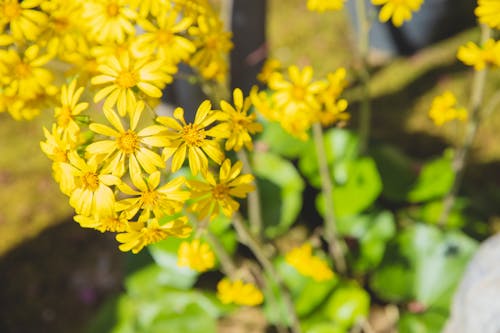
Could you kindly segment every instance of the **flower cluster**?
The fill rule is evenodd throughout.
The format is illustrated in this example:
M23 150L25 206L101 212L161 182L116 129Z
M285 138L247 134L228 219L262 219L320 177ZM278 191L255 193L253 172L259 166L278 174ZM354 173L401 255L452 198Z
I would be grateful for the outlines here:
M326 127L349 119L349 114L345 112L348 104L345 99L339 98L347 84L346 77L346 71L343 67L328 75L327 79L313 81L313 70L310 66L300 69L294 64L287 69L287 75L283 74L275 60L271 60L264 68L260 76L261 80L266 81L271 91L258 91L256 87L250 93L252 101L257 110L268 120L278 122L289 133L303 140L308 139L308 132L314 122L319 122Z
M302 244L302 246L295 248L286 254L285 259L287 263L293 267L300 273L305 276L310 277L319 282L328 280L332 279L334 275L332 271L325 260L319 257L312 254L312 246L308 243Z
M246 283L241 280L232 281L226 278L224 278L218 283L217 288L217 296L223 304L228 304L232 303L240 305L251 306L260 305L263 301L263 295L261 291L254 285L250 283Z
M461 107L457 107L457 102L455 96L450 91L446 91L441 95L435 97L433 101L430 109L428 115L437 126L441 126L445 123L456 119L462 121L467 120L467 110Z
M8 112L16 119L28 119L53 106L58 89L56 82L64 81L64 77L80 76L80 83L90 81L100 89L94 96L95 103L103 100L106 107L116 106L121 117L126 111L133 112L136 100L160 98L162 89L171 81L181 62L188 63L203 79L224 82L227 71L227 53L231 48L230 33L223 31L222 23L207 1L157 0L142 1L132 0L91 0L87 1L37 0L28 1L12 0L0 0L0 112Z

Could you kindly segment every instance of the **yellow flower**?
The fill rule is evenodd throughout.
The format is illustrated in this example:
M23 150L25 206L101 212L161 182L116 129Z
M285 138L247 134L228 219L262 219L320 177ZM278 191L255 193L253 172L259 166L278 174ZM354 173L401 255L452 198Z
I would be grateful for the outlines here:
M40 48L35 44L27 48L21 57L14 49L0 50L0 68L4 67L10 69L0 77L0 82L5 85L5 94L11 96L15 95L22 99L33 99L40 95L47 93L53 94L56 90L52 84L53 76L50 71L42 67L51 60L51 55L48 54L40 55ZM1 72L5 71L2 68Z
M287 263L293 267L300 273L305 276L310 277L319 282L328 280L332 279L334 275L332 271L325 260L312 254L312 248L310 244L306 243L301 246L296 248L295 248L285 255L285 259Z
M47 47L48 52L52 54L57 55L64 60L69 59L71 54L78 52L78 46L85 42L84 33L84 27L81 18L83 6L81 1L52 0L50 1L45 1L41 4L41 8L48 14L48 21L45 29L39 38L42 40L38 42Z
M272 74L278 71L281 67L282 66L280 61L279 60L270 58L271 59L267 59L262 68L261 72L257 75L257 79L263 83L267 83Z
M239 305L250 306L254 306L258 305L262 303L264 299L262 292L254 285L250 283L245 283L241 280L230 281L228 278L224 278L218 283L217 288L217 296L223 304L229 304L233 303Z
M193 229L187 224L187 218L184 216L162 225L159 224L157 219L151 219L147 221L141 221L130 223L128 225L127 232L116 234L116 240L121 243L119 249L124 252L131 251L135 254L142 250L147 245L160 241L169 237L187 238Z
M157 18L163 10L169 9L173 6L170 0L129 0L132 9L138 10L139 16L143 18L147 18L149 13Z
M429 116L437 126L441 126L445 123L457 119L463 121L467 120L467 110L464 108L457 108L457 102L455 96L450 91L446 91L441 95L435 97L433 101L430 109L428 114Z
M18 0L0 0L0 32L9 31L15 39L20 40L25 38L32 41L36 40L47 20L46 14L33 8L38 7L43 0L27 0L19 2Z
M321 81L315 82L312 81L313 71L312 67L306 66L302 71L295 65L288 67L289 81L282 75L278 73L273 74L269 80L268 85L273 91L272 97L273 103L272 109L277 109L276 119L286 131L302 140L308 139L308 131L315 120L315 115L321 107L317 100L317 94L324 89L326 83Z
M98 165L95 159L91 159L86 161L79 156L74 150L68 153L69 164L71 164L73 176L75 177L75 187L71 194L69 203L75 209L76 213L86 216L96 215L99 216L109 216L113 214L114 210L115 199L113 191L109 186L118 184L120 180L116 177L102 172L98 170Z
M318 114L318 119L323 126L327 127L339 122L345 122L351 117L345 110L347 109L348 103L345 99L337 99L343 91L347 84L345 68L340 68L332 73L328 73L328 83L324 90L319 93L318 98L321 104L321 108Z
M98 66L98 71L103 74L92 78L91 83L95 85L105 84L108 85L95 94L94 101L98 102L106 97L104 108L110 108L116 104L118 111L121 116L125 115L127 111L133 111L136 103L136 97L133 89L137 87L139 89L148 96L155 98L160 98L162 94L161 90L165 84L171 82L172 78L170 74L177 70L170 66L165 66L161 60L152 61L147 57L140 59L131 58L129 54L125 53L122 57L118 58L114 56L109 57L106 62Z
M178 260L177 265L181 267L188 267L199 272L204 272L214 267L215 263L215 256L210 247L207 243L201 243L199 239L196 239L190 242L183 241L179 247L178 252Z
M75 120L77 116L88 108L88 103L79 103L79 100L84 90L84 86L76 89L77 80L73 79L68 86L64 84L61 89L61 97L60 95L61 106L55 108L55 116L58 126L62 132L63 140L76 143L80 131L80 127Z
M200 221L209 215L211 221L222 212L226 216L231 217L235 211L239 210L239 203L232 197L241 198L245 198L247 193L256 189L252 184L254 177L250 174L240 175L243 165L239 160L231 167L231 161L227 158L221 166L218 179L218 182L211 173L204 174L205 182L196 180L188 181L188 185L192 190L192 197L195 201L189 209L197 214Z
M482 47L478 47L475 43L469 42L458 49L457 58L465 64L470 66L474 66L474 70L480 70L484 69L487 65L500 66L500 43L492 39L488 39Z
M307 6L308 10L313 11L323 12L329 10L339 10L343 8L344 2L347 0L308 0L307 2Z
M227 57L228 53L232 48L231 37L231 33L224 31L222 22L215 16L209 16L203 15L198 17L197 26L189 27L189 35L193 36L197 50L190 60L190 65L198 69L203 77L209 80L214 79L220 82L224 82L227 72Z
M141 54L152 54L156 52L156 56L168 63L175 65L181 61L185 61L196 49L195 45L183 35L192 24L192 20L188 18L183 18L179 20L179 12L172 11L168 13L164 13L157 18L156 25L145 19L139 21L140 26L146 31L138 37L134 46L134 52Z
M244 146L249 150L253 149L252 139L250 134L255 134L263 129L262 125L256 122L256 113L249 115L247 113L250 108L251 104L250 98L243 98L243 92L238 88L236 88L233 93L233 97L234 107L225 101L221 101L220 105L223 112L227 118L227 122L229 125L229 132L227 140L225 144L225 149L230 150L239 151Z
M43 129L45 137L45 141L40 142L41 150L45 153L47 157L53 161L52 167L54 179L60 186L61 192L67 195L71 194L75 187L75 179L72 170L70 163L69 165L68 153L76 148L74 146L74 142L67 141L62 138L62 130L61 132L55 123L52 128L52 132L50 132L44 127Z
M392 23L397 27L402 26L405 21L411 20L413 12L417 12L420 8L424 0L372 0L373 5L379 5L383 6L379 14L379 20L382 22L386 22L392 19Z
M139 221L149 220L152 213L155 218L159 219L166 215L172 215L182 210L183 204L190 196L189 192L181 189L185 182L184 177L178 177L159 187L161 178L161 173L158 171L154 172L144 181L143 176L138 172L131 173L131 179L134 185L138 190L133 189L125 183L120 184L119 188L121 192L132 197L116 202L116 211L123 211L128 219L133 218L140 210Z
M74 220L83 228L91 228L103 232L107 231L112 232L126 232L128 227L128 221L123 214L117 215L119 214L114 213L109 216L88 216L80 215L74 216Z
M500 1L496 0L478 0L478 5L475 11L475 15L478 17L480 22L485 24L491 27L496 29L500 28Z
M180 169L186 158L186 153L189 160L189 164L191 171L194 175L198 174L200 170L205 174L208 169L208 156L219 165L224 160L224 154L219 145L218 140L227 136L227 125L223 124L214 125L215 121L219 118L219 112L212 111L210 101L206 100L199 106L193 123L186 123L184 116L184 112L182 108L175 109L174 114L174 119L170 117L158 117L157 121L165 126L167 130L166 136L172 143L164 149L164 155L166 159L172 157L171 166L171 171L174 172Z
M140 119L144 108L144 103L139 101L134 112L130 114L130 124L127 130L123 125L119 116L112 109L106 108L103 109L105 117L114 128L98 123L93 123L89 125L90 130L96 133L112 138L112 140L103 140L92 143L85 149L92 155L105 155L103 171L112 173L118 176L122 176L126 170L126 162L128 159L128 168L131 175L135 172L140 173L141 166L148 174L153 173L158 168L163 168L165 163L159 154L150 149L151 146L156 147L165 146L168 142L165 136L159 134L164 130L162 126L156 125L152 125L139 130L137 128Z
M127 6L127 0L91 0L89 1L84 1L83 17L81 18L87 23L88 35L93 39L100 43L113 42L121 43L126 39L126 35L132 35L136 32L133 23L136 18L137 13Z

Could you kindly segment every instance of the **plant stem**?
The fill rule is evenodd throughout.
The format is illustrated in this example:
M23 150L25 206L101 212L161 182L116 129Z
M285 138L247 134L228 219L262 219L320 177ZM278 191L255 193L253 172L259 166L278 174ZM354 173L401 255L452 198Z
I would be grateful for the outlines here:
M360 65L359 74L362 85L362 96L360 110L360 115L358 131L359 133L359 153L364 154L367 148L370 135L371 113L371 103L369 83L370 79L370 74L368 68L369 36L370 26L370 22L367 15L367 10L365 0L356 0L357 23L358 27L358 52L360 60Z
M325 236L329 246L329 251L335 262L335 266L338 272L342 274L346 274L346 265L343 248L340 242L337 232L335 218L335 211L333 199L333 183L330 177L326 155L322 128L320 122L313 123L313 136L316 149L316 153L318 162L322 188L322 192L324 197L325 217Z
M479 71L474 71L469 108L469 119L467 123L466 132L462 146L457 149L452 164L452 168L455 175L452 187L444 199L442 212L438 221L438 226L445 227L447 223L449 215L454 204L463 179L466 161L476 135L481 118L481 110L485 84L486 82L487 68ZM486 25L481 25L481 46L490 37L491 31Z
M261 239L263 222L262 219L262 214L260 202L260 198L258 186L256 181L254 179L253 184L255 186L255 190L249 193L248 194L248 216L250 224L250 229L252 233L257 239ZM243 172L249 174L253 174L251 166L246 151L242 149L243 150L238 151L237 155L239 159L243 164Z
M292 317L291 330L294 333L301 333L300 323L293 304L290 293L280 276L265 253L262 245L252 234L243 221L240 214L235 214L233 217L233 223L241 242L248 246L259 262L262 266L269 278L274 278L280 290L280 292L285 301L288 312Z
M235 277L237 272L237 268L231 257L227 252L223 246L215 236L207 229L205 233L205 238L207 242L211 247L219 260L222 267L223 272L230 277L233 278Z

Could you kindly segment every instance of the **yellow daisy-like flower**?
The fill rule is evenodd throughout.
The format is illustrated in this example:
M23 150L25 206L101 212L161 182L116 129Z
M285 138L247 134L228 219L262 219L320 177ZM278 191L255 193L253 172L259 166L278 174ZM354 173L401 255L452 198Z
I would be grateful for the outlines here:
M9 69L0 78L0 82L4 84L4 93L9 96L17 96L22 99L33 99L43 94L48 93L53 94L57 89L51 84L53 77L50 71L42 67L50 61L52 56L48 54L40 54L40 49L38 45L34 44L27 48L21 57L14 49L0 50L0 66ZM5 72L2 68L1 72Z
M233 97L234 107L226 101L221 101L220 105L223 112L227 117L226 121L229 126L229 136L226 141L225 146L226 150L240 151L245 146L247 150L252 150L253 147L251 135L261 132L263 128L261 124L256 122L256 115L255 113L248 115L248 111L251 105L251 101L248 97L244 99L242 91L237 87L233 92Z
M317 94L324 89L326 83L320 81L316 82L312 81L313 73L312 67L307 66L301 71L297 66L293 65L288 68L289 80L279 73L275 73L269 80L268 85L273 91L272 97L274 108L278 109L279 114L276 118L284 129L293 135L303 140L309 138L307 133L315 119L315 115L320 108L320 105L317 100Z
M41 4L43 0L26 0L22 1L14 0L0 0L0 32L9 31L15 39L20 40L25 38L32 41L36 40L42 29L47 22L47 18L46 14L36 9Z
M76 121L76 119L81 113L87 109L89 104L85 102L79 104L79 100L84 90L84 86L76 89L77 80L73 79L68 86L64 84L61 89L61 97L60 95L61 106L56 107L54 116L55 116L58 126L62 132L63 140L76 143L80 132L80 127Z
M138 219L141 221L148 220L152 213L155 218L159 219L166 215L172 215L182 210L184 202L189 199L190 193L181 189L185 182L184 177L178 177L165 184L160 187L161 175L160 171L153 172L145 181L141 174L135 172L131 174L132 182L137 189L133 189L125 183L120 184L119 188L121 192L132 197L117 202L116 211L123 211L128 219L133 218L140 211Z
M280 61L279 60L270 58L266 60L262 68L261 72L257 75L257 79L261 82L263 83L267 83L268 82L270 77L276 72L281 69L282 65Z
M185 241L180 244L178 251L178 260L177 265L181 267L188 267L196 271L200 272L204 272L214 267L215 263L215 256L210 247L207 243L202 243L198 238L190 242Z
M222 23L215 15L211 16L202 15L197 18L197 26L189 27L189 35L193 36L195 45L197 50L190 60L190 65L198 69L201 75L208 80L214 79L220 82L224 82L227 72L227 55L232 48L231 37L231 33L225 31Z
M54 178L59 185L62 193L69 195L71 194L75 187L75 178L72 171L71 165L69 164L68 153L76 148L73 141L63 140L62 131L54 124L50 133L45 127L43 129L45 137L45 141L40 142L41 150L45 153L47 157L53 161L52 168Z
M218 140L227 137L227 124L214 124L220 117L220 112L212 111L210 101L206 100L199 106L193 123L186 123L184 116L184 111L181 107L174 110L174 119L170 117L158 117L157 121L165 126L167 130L166 136L172 142L164 150L164 155L165 159L172 157L171 166L171 171L174 172L180 169L184 162L187 154L191 171L195 176L201 171L206 174L208 167L208 161L207 156L219 165L224 160L224 154L219 145Z
M84 2L83 15L83 19L87 24L88 34L90 38L100 43L113 42L121 43L125 40L127 35L134 35L135 28L133 23L137 16L136 12L129 8L127 0L92 0Z
M91 143L85 150L92 155L99 155L104 156L104 164L103 171L113 173L114 175L121 176L125 173L127 159L128 161L128 168L131 175L135 172L140 173L141 167L150 174L165 166L165 162L158 153L154 152L150 147L159 147L167 145L168 141L165 136L160 134L165 129L158 125L152 125L139 130L137 128L144 106L144 102L139 101L135 110L130 116L130 124L128 130L124 127L119 116L112 109L104 108L104 116L114 128L98 123L90 123L89 128L94 132L114 139L111 140L104 140Z
M75 187L71 194L69 203L75 209L76 213L86 216L90 216L94 215L101 216L109 216L113 214L114 210L115 199L113 191L110 186L118 184L121 181L116 177L98 170L98 163L94 158L86 161L79 156L74 150L68 153L69 164L71 164L73 176L75 177Z
M496 29L500 28L500 1L496 0L478 0L478 5L475 10L475 14L478 18L480 22L485 24L491 27Z
M97 85L104 84L108 85L95 94L94 101L98 102L107 97L103 107L110 108L116 104L118 111L121 116L125 115L127 111L133 111L136 103L136 97L133 89L137 88L148 96L155 98L160 98L162 94L161 90L165 84L172 81L172 77L170 74L174 73L176 69L170 66L165 66L161 60L152 61L147 57L140 59L131 58L129 54L125 53L122 57L118 58L113 56L108 58L106 62L98 66L98 71L103 74L92 78L91 83Z
M382 23L391 20L394 26L398 27L402 26L405 21L411 20L413 12L417 12L420 8L424 0L372 0L373 5L379 5L383 6L380 11L379 15L379 19Z
M345 99L340 99L338 98L347 85L346 74L345 68L340 68L332 73L328 73L328 83L324 90L319 93L318 98L321 104L321 108L318 114L318 119L323 126L327 127L340 122L345 122L351 117L346 111L348 103Z
M246 283L241 280L230 281L228 278L224 278L218 283L217 288L217 296L223 304L229 304L233 303L238 305L249 306L254 306L258 305L262 303L264 299L262 292L254 285L250 283Z
M171 0L129 0L131 8L138 12L140 17L147 18L149 14L156 17L160 15L161 12L167 9L171 9L172 5Z
M79 45L85 43L84 30L84 24L80 19L82 14L83 6L81 1L52 0L50 1L45 1L41 4L41 8L48 14L48 21L45 29L41 35L39 44L46 46L49 53L56 55L64 60L69 59L73 53L78 52Z
M307 6L308 10L312 11L323 12L329 10L341 10L343 7L346 0L308 0L307 2Z
M179 13L175 11L171 11L168 13L163 13L159 15L156 21L156 25L145 19L139 21L140 26L146 31L138 37L134 45L134 52L138 53L153 54L155 53L158 58L163 60L167 63L175 65L182 61L186 61L189 57L196 49L195 45L183 35L192 24L192 20L188 18L183 18L179 20Z
M191 233L192 229L187 222L187 217L183 216L179 218L162 225L160 225L157 219L152 219L145 221L132 222L128 224L127 232L116 234L116 240L121 243L119 249L124 252L131 251L135 254L142 250L147 245L158 242L169 237L187 238Z
M310 277L319 282L329 280L333 278L334 274L330 268L325 260L312 254L312 245L306 243L301 246L294 249L287 253L285 257L286 262L293 267L300 273L305 276Z
M474 70L480 70L484 69L487 65L500 66L500 43L492 39L488 39L482 47L480 47L473 42L469 42L458 49L457 58L465 64L470 66L474 66Z
M441 126L445 123L457 119L461 121L467 121L467 110L464 108L457 107L457 102L455 96L450 91L446 91L441 95L435 97L433 101L430 109L428 114L432 121L438 126Z
M109 216L88 216L80 215L74 216L74 220L83 228L91 228L97 230L101 232L126 232L128 227L128 220L124 214L119 214L115 213Z
M192 197L194 202L190 208L191 211L195 212L201 221L208 215L211 221L221 213L230 218L239 208L239 203L232 197L240 198L244 198L248 195L246 194L256 189L252 183L254 179L253 175L249 174L240 175L243 166L241 161L236 162L232 167L230 159L226 159L221 166L219 174L218 180L210 173L204 174L205 182L196 180L188 181L188 185L192 190Z

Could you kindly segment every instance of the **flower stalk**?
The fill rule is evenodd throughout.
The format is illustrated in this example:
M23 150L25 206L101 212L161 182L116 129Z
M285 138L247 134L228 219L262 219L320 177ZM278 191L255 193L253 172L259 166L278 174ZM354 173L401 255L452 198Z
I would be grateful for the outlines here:
M340 239L338 236L335 219L335 211L333 199L333 183L331 179L326 158L326 151L324 143L324 138L321 123L317 122L313 126L313 136L316 149L316 153L318 162L322 188L325 204L325 236L329 246L329 251L334 260L337 271L342 274L345 274L347 269L345 260L343 247Z
M438 221L439 227L445 227L454 204L463 179L467 159L478 129L481 119L481 115L482 103L487 74L487 69L474 71L469 108L469 121L467 122L465 136L462 145L457 149L452 162L452 168L455 176L452 186L450 190L444 199L442 212ZM485 43L491 35L491 29L485 25L481 25L481 45Z

